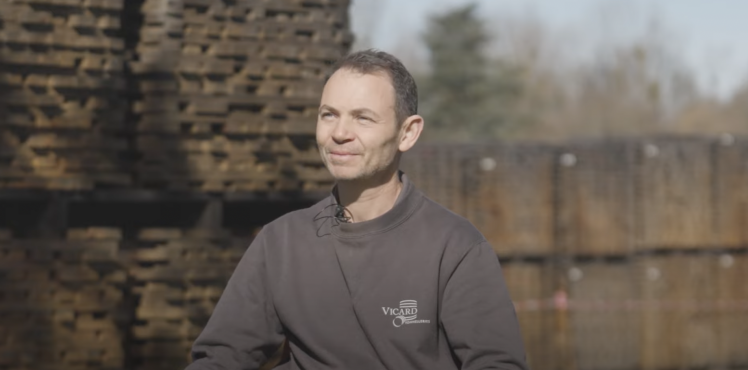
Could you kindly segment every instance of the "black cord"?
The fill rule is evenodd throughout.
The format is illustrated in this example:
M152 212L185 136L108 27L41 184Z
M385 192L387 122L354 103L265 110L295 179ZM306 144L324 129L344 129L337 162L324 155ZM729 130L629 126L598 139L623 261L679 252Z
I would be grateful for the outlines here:
M352 219L352 216L347 216L351 214L349 210L344 206L336 203L336 207L334 217L339 221L345 223L350 223Z
M328 219L332 220L333 224L333 227L337 227L342 223L350 223L352 220L351 212L344 206L336 203L334 203L324 207L314 218L313 221L325 220L320 225L317 230L317 236L320 237L325 235L320 235L320 231ZM334 214L331 216L327 214L326 210L331 207L335 207Z

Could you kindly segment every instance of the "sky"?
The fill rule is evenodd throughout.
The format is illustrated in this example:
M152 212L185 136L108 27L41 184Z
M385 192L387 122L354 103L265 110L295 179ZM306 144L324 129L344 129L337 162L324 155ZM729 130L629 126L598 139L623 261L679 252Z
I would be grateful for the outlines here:
M473 0L479 7L479 14L488 21L489 29L498 17L509 16L534 18L547 25L550 32L572 35L574 42L564 49L574 58L581 60L591 55L596 41L601 40L603 34L624 42L642 34L654 18L666 35L667 42L682 53L684 64L694 72L702 89L716 97L726 98L738 87L748 81L748 1L740 0ZM397 54L407 52L407 47L416 43L426 24L429 15L471 2L470 0L351 0L351 27L357 37L367 36L366 45Z

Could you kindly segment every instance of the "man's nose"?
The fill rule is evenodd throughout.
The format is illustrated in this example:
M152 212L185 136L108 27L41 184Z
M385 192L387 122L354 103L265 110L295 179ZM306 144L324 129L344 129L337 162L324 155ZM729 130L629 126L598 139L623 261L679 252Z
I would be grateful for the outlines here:
M341 143L349 141L353 139L353 134L349 126L350 123L348 119L342 118L336 122L332 132L332 138L336 143Z

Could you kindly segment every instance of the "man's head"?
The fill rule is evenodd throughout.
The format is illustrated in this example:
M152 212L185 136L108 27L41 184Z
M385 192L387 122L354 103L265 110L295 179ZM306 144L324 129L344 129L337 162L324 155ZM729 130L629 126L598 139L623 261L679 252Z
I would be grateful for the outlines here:
M393 56L383 52L369 50L354 53L342 58L336 65L324 88L320 105L316 134L321 156L326 166L337 180L358 180L370 178L384 172L396 170L401 153L410 149L415 143L423 129L423 119L417 115L417 89L414 79L403 65Z

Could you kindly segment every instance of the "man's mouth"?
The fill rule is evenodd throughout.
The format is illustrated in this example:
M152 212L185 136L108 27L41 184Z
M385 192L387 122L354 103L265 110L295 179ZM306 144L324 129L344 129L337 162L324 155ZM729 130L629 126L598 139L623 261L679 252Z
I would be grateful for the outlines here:
M341 151L335 150L333 151L328 151L329 156L334 159L339 160L346 160L352 158L358 154L356 153L345 151Z

